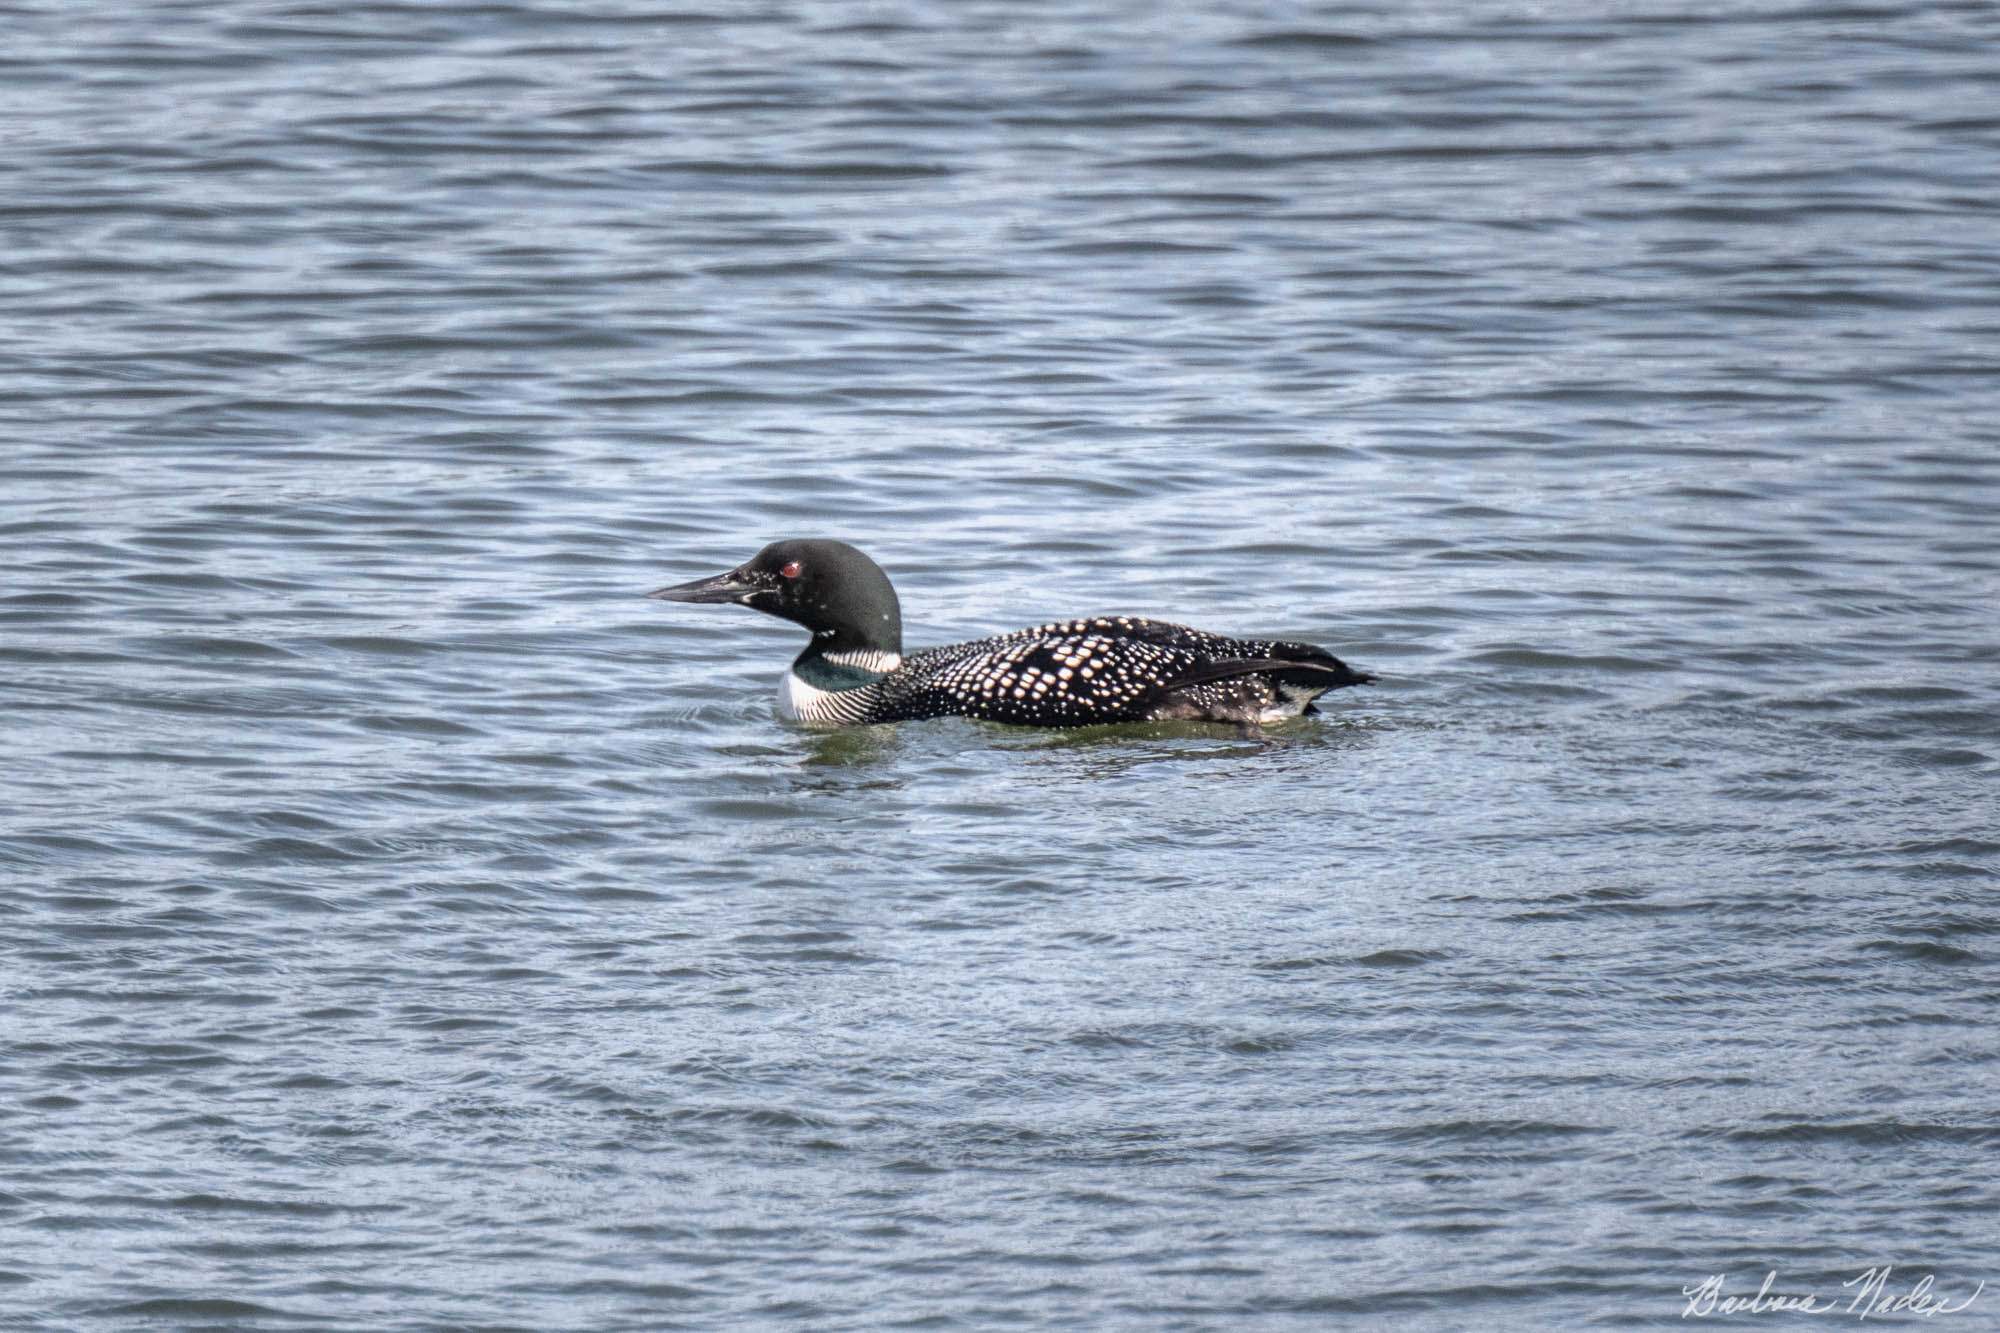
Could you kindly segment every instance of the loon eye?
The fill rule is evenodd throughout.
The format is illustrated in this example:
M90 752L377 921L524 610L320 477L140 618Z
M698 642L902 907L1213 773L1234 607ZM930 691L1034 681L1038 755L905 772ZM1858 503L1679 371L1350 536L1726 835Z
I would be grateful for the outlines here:
M781 576L788 580L797 578L801 572L801 565L799 561L793 560L784 564L778 571Z

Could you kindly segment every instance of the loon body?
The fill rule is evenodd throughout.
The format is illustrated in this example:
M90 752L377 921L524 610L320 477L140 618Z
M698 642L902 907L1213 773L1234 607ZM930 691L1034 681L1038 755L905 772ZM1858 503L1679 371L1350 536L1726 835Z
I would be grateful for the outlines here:
M784 678L778 703L786 718L810 727L834 727L956 716L1020 725L1058 727L1160 720L1217 721L1249 726L1317 712L1313 701L1329 690L1374 681L1320 648L1297 642L1234 639L1174 624L1122 616L1070 620L903 655L899 601L887 576L867 555L844 543L823 538L774 542L740 567L722 575L657 590L648 596L669 601L742 604L803 625L813 636Z

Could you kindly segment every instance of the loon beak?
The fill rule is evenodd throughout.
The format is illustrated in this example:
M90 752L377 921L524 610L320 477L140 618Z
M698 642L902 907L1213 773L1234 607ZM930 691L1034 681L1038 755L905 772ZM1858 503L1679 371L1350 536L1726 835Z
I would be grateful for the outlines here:
M651 598L686 603L740 603L760 590L759 586L743 577L739 569L724 574L659 589L645 595Z

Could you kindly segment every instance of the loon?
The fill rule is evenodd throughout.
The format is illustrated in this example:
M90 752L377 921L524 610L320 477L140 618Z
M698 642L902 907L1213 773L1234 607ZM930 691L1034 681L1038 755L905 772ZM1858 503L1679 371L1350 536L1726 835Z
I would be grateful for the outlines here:
M1228 722L1245 727L1318 712L1313 702L1328 690L1375 681L1317 646L1293 642L1235 639L1175 624L1119 615L1072 620L904 655L899 600L885 571L856 547L831 539L791 539L772 543L728 573L656 590L647 596L674 602L741 604L796 623L813 635L784 678L779 703L786 719L811 727L837 727L957 716L1018 725L1060 728L1109 723L1172 720Z

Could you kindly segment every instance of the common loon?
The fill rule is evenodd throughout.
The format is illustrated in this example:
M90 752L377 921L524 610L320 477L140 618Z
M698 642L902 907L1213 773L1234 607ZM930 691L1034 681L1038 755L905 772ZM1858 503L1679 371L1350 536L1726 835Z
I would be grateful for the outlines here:
M1201 720L1253 725L1316 712L1313 700L1331 689L1373 682L1324 650L1304 643L1234 639L1174 624L1121 616L1073 620L904 655L898 598L884 570L857 548L828 538L775 541L733 571L648 593L669 602L741 604L799 624L813 635L784 678L779 705L786 718L808 726L833 727L957 716L1028 726L1056 727L1157 720Z

